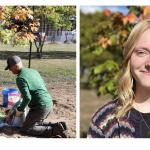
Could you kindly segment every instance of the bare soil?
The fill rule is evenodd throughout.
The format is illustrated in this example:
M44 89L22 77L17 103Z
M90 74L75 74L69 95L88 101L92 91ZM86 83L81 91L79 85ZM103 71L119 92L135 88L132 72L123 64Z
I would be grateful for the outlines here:
M69 81L63 82L54 83L54 82L47 85L48 87L48 89L53 98L54 107L53 105L53 111L50 115L46 120L46 121L51 122L65 121L67 125L68 129L68 137L71 138L75 138L76 136L76 92L75 81ZM1 137L12 138L27 138L30 136L27 136L19 134L18 130L6 127L4 128L0 128L0 135ZM9 87L15 86L13 85L9 85Z

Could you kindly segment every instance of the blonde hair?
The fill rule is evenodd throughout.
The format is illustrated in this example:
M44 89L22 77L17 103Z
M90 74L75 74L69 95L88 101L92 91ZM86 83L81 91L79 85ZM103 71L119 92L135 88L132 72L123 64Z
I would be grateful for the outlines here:
M132 108L132 105L134 97L135 91L134 91L135 86L135 82L132 76L130 66L130 60L133 50L134 50L137 43L139 39L143 33L144 32L149 29L150 29L150 19L147 19L140 22L134 27L129 36L125 45L123 53L124 60L123 63L123 69L121 77L119 81L118 92L118 97L121 103L120 102L120 107L118 107L117 112L117 118L119 118L123 116L128 111Z

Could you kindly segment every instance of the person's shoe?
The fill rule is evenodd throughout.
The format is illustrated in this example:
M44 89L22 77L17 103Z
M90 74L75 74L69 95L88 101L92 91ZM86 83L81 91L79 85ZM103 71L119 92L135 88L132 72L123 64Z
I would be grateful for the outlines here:
M56 138L59 138L57 137L62 138L67 138L67 129L66 131L67 127L65 122L57 122L59 123L55 123L53 127L53 129L52 136Z
M59 135L54 135L56 136L52 136L52 138L63 138Z
M64 130L67 130L67 127L66 122L57 122L59 123L63 126Z
M64 130L67 130L67 126L65 122L59 122L55 123L47 122L48 123L44 122L38 125L47 126L55 127L55 125L59 123L63 126Z
M52 126L52 123L50 122L42 122L37 124L39 125L37 126Z

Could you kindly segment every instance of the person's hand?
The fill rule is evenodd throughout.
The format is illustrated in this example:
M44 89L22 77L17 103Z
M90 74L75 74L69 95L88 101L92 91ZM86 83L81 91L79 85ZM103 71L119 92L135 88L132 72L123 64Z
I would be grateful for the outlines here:
M22 116L24 112L22 111L18 111L17 109L15 110L16 112L15 116L18 117Z
M6 112L6 119L5 117L6 121L7 122L8 122L12 119L13 115L10 111L9 109L7 110L6 110L5 114Z

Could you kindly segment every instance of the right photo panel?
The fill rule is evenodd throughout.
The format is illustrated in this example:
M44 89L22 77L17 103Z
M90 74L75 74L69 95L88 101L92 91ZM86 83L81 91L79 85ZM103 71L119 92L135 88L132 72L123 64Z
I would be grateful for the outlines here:
M150 6L80 6L80 138L150 138Z

